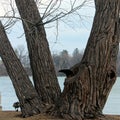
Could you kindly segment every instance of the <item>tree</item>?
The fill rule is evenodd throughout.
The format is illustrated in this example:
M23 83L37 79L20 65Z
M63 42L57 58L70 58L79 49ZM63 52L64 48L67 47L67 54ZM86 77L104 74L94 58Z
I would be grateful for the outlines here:
M28 52L29 51L26 51L24 46L21 45L19 46L15 49L15 52L18 58L22 64L22 65L26 71L29 76L33 75L32 74L31 70L29 57Z
M30 63L32 70L33 79L36 90L37 91L40 98L44 103L44 104L49 105L54 104L54 103L58 98L60 94L60 88L58 83L57 78L54 67L51 54L49 48L43 23L37 7L35 2L33 1L35 0L15 0L16 2L17 7L21 16L21 17L23 24L24 29L29 53Z
M63 50L60 54L60 64L61 68L59 69L66 69L67 68L68 69L70 65L70 57L67 50Z
M2 60L0 60L0 76L7 76L8 75L6 69L6 68Z
M50 17L52 12L53 13L56 11L58 11L58 9L61 4L61 2L57 1L54 2L53 0L50 1L42 17L40 15L37 7L34 0L26 0L28 1L20 0L15 0L16 4L20 14L21 18L17 17L14 16L15 14L15 12L12 6L11 4L11 6L13 11L13 18L21 19L22 21L28 48L30 60L30 64L32 69L33 79L35 88L39 96L40 101L44 102L44 105L49 106L53 105L59 97L61 92L60 89L55 71L53 64L53 63L49 48L44 27L44 24L46 24L50 22L52 22L61 18L68 14L69 14L80 8L82 6L75 7L74 9L75 3L76 2L71 2L72 8L71 6L71 11L66 12L65 10L64 10L51 18L43 23L43 19L45 19L48 15L48 13ZM7 27L12 23L10 19L10 24L8 20L8 24L9 23ZM7 69L11 69L7 66L6 65ZM58 5L58 6L56 9L55 6ZM8 15L7 18L10 18ZM13 23L14 25L14 20Z
M82 56L82 53L80 53L78 48L76 48L73 52L72 58L71 62L72 66L80 62L82 58L83 54Z
M57 72L61 69L60 60L60 55L53 53L53 55L52 55L55 68L57 75L60 74Z
M51 54L49 48L49 46L46 35L44 25L48 23L52 22L61 18L75 11L83 6L84 3L86 3L86 0L80 5L74 8L76 1L71 2L71 10L67 12L64 10L51 18L51 14L58 10L60 5L61 5L61 1L57 1L51 0L48 5L42 17L41 17L36 4L34 0L25 0L27 1L21 0L15 0L16 4L22 20L24 30L28 48L29 53L30 63L32 71L34 84L40 98L44 103L45 105L49 106L54 105L55 101L59 98L61 92L60 90L60 86L59 86L55 70ZM44 22L42 21L47 17L45 16L50 16L50 19ZM56 9L55 7L58 3L58 7Z
M120 50L118 53L117 62L117 66L116 64L117 68L117 76L120 76L120 66L119 68L120 64Z
M15 50L15 52L18 58L21 62L24 67L29 67L29 61L28 52L26 51L24 46L18 46Z
M2 24L0 21L0 55L3 61L5 66L6 66L8 74L10 77L12 81L13 85L15 89L15 91L20 103L20 107L22 112L23 117L26 117L31 116L35 114L39 114L42 110L41 111L42 106L41 106L42 104L37 93L32 84L32 83L29 78L21 63L17 57L8 39Z
M120 1L118 0L95 0L96 13L95 14L93 25L86 49L82 59L80 63L72 67L71 70L73 72L73 76L65 79L65 85L59 104L56 109L58 110L58 115L60 112L62 116L67 119L71 120L75 119L76 120L80 120L86 118L94 118L102 115L102 111L103 109L111 89L116 80L116 64L117 56L119 45L119 15L120 9L119 11Z

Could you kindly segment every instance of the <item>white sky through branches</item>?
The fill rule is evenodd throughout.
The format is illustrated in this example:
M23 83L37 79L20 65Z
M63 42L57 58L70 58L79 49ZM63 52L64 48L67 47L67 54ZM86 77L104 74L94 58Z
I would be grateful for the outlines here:
M94 14L94 7L93 3L89 3L91 4L88 4L81 9L79 11L80 17L75 17L75 15L73 14L66 17L59 21L57 21L48 25L45 25L47 36L49 42L50 48L52 52L57 52L57 53L63 50L64 49L68 50L69 53L72 53L75 48L79 48L77 49L82 50L85 48L90 32L92 24L92 22ZM7 31L8 35L8 36L13 47L17 48L17 47L22 45L26 47L26 42L24 36L23 28L21 26L21 22L17 22L17 24L13 26L10 30ZM10 11L10 7L9 3L12 1L15 8L14 0L0 0L0 16L4 16L6 12L6 11ZM69 6L66 6L66 5L71 3L69 2L71 1L67 0L66 4L65 6L65 1L63 6L63 8L68 7L69 9ZM41 1L45 3L43 4L47 4L47 0L43 0ZM39 1L41 0L37 0L35 1ZM66 0L62 0L60 1L64 1ZM79 1L81 0L77 0L75 1ZM87 0L90 1L92 0ZM42 7L44 6L39 6ZM55 1L57 0L53 0ZM74 0L70 0L72 1ZM9 12L8 13L9 15Z

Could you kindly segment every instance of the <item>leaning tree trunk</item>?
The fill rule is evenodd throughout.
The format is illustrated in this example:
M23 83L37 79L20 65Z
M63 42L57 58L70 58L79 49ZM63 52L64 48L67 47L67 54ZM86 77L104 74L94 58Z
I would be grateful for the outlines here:
M15 91L20 103L20 106L23 117L26 117L31 116L35 114L39 114L42 110L42 106L40 106L41 102L40 103L38 95L33 86L27 74L19 60L16 55L8 39L2 24L0 21L0 55L6 67L8 74L10 77L12 81L13 85L15 89Z
M44 26L37 7L34 1L35 0L15 0L20 14L22 19L23 25L25 32L26 39L29 53L31 67L32 69L34 84L36 89L42 101L46 104L53 104L57 99L60 94L60 88L57 79L56 75L55 70L50 52L48 43L46 38L46 34L44 28Z
M118 52L119 44L119 10L120 0L96 0L96 13L94 19L93 26L91 32L85 52L82 61L71 69L72 73L74 74L65 79L65 83L64 84L65 86L62 94L61 99L56 107L58 114L69 120L72 119L79 120L87 118L94 118L102 115L102 111L107 99L111 89L116 80L116 61Z

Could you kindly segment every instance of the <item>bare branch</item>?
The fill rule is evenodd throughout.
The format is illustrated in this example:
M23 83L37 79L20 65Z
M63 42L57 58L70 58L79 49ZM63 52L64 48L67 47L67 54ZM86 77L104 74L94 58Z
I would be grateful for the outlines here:
M1 19L3 19L3 21L5 29L8 29L12 27L17 21L18 20L14 19L16 14L15 10L16 12L16 10L14 6L14 1L12 0L8 0L10 1L6 1L10 3L4 3L3 7L5 5L7 6L5 6L4 11L6 11L5 13L4 16L0 16ZM7 10L7 12L5 8L8 8L10 10ZM7 19L6 20L6 18L7 18Z
M44 19L48 17L55 13L57 12L55 11L58 11L60 9L61 1L57 2L59 1L55 2L56 3L52 5L50 9L47 13L45 17L42 19ZM54 7L57 6L56 8Z
M42 18L44 18L45 14L46 16L47 11L51 5L53 0L51 0L48 5L47 8L46 8Z
M82 3L78 4L78 1L76 0L70 0L70 2L68 6L70 6L70 9L68 10L64 8L62 8L61 0L59 1L57 1L56 4L52 5L54 4L51 5L51 2L48 6L50 7L47 7L47 10L44 12L42 19L44 21L42 24L40 20L37 24L37 25L46 24L53 22L57 20L61 19L70 14L72 14L76 12L82 8L84 6L91 3L91 0L87 1L89 0L84 0ZM76 5L77 3L78 5ZM48 9L49 8L49 11Z
M40 13L42 17L41 16L42 20L42 23L41 20L36 24L35 23L31 23L30 21L23 19L20 18L18 13L15 7L15 2L14 4L13 0L10 0L9 6L10 8L10 10L6 12L7 13L3 16L0 16L0 18L5 19L6 19L4 23L5 28L7 29L11 27L19 20L21 20L25 22L23 23L27 22L33 25L41 25L45 24L44 25L61 19L68 15L73 14L79 16L81 16L78 11L83 7L88 5L92 3L90 2L93 0L83 0L80 4L80 1L78 0L64 0L66 1L60 0L43 0L45 1L41 0L35 0L36 4L38 4L38 6Z

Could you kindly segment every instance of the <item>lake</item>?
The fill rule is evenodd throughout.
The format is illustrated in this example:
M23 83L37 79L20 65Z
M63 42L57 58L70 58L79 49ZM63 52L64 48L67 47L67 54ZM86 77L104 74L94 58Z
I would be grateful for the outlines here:
M14 110L13 106L12 108L13 103L18 101L17 97L16 97L14 89L12 85L12 83L9 77L0 77L0 87L1 101L2 109L3 111L8 110ZM120 91L119 93L120 89L120 77L118 77L116 82L113 87L109 96L106 104L104 108L103 113L108 114L119 114L120 116ZM64 77L58 77L59 81L59 82L61 89L63 89Z

